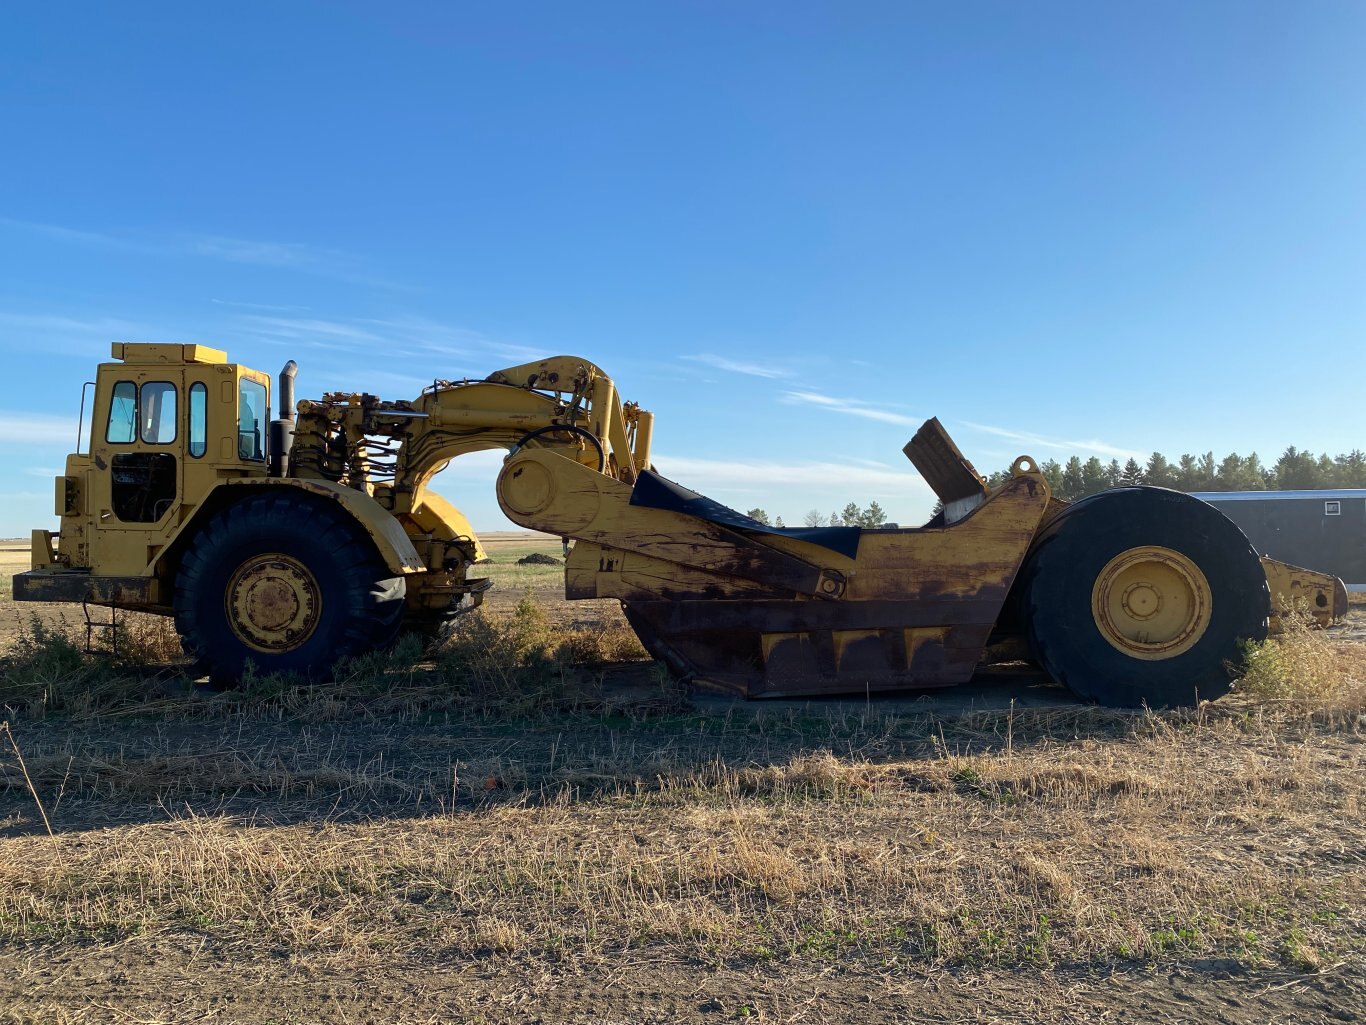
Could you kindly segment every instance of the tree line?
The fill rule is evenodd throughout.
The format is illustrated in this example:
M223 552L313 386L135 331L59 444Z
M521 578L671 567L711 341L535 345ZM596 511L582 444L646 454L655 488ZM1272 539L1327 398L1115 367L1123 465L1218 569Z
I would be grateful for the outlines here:
M1263 464L1256 451L1245 457L1233 452L1217 461L1212 451L1198 456L1187 453L1172 463L1161 452L1154 452L1143 465L1131 457L1123 465L1115 458L1107 463L1094 456L1084 461L1075 455L1063 463L1050 459L1039 466L1055 496L1072 501L1109 488L1144 484L1189 492L1366 488L1366 453L1359 449L1335 456L1302 451L1291 445L1270 467ZM863 508L853 502L827 516L815 508L802 517L804 527L839 526L881 527L889 517L875 499ZM753 508L745 514L763 524L780 528L785 526L782 516L771 518L763 508ZM1008 469L991 473L987 481L993 489L1011 478Z
M842 512L831 512L828 517L817 509L810 510L803 518L803 525L809 527L834 526L855 526L875 528L885 525L888 517L877 501L873 499L866 508L861 508L854 502L848 503ZM766 511L761 508L754 508L745 513L748 517L768 526L783 528L785 524L781 516L771 519Z
M1246 457L1233 453L1217 461L1212 451L1199 456L1184 454L1174 463L1155 451L1143 465L1132 457L1122 464L1115 458L1106 463L1094 456L1084 461L1075 455L1063 463L1051 459L1038 466L1056 497L1073 500L1113 487L1143 484L1190 492L1366 488L1366 453L1358 449L1335 457L1303 451L1291 446L1270 466L1264 465L1255 451ZM987 480L993 488L1011 477L1008 469L990 474Z

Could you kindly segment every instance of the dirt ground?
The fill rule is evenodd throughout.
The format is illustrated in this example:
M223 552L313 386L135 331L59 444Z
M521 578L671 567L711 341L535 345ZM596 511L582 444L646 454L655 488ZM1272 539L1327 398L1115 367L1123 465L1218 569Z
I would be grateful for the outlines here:
M696 693L673 711L556 712L513 719L458 714L405 691L351 706L293 694L258 705L222 705L211 695L57 714L6 704L0 747L0 1022L568 1022L577 1025L690 1022L1331 1023L1366 1019L1366 710L1218 702L1212 712L1159 718L1083 707L1036 675L1004 672L955 690L854 701L747 703ZM519 553L556 550L555 542L512 535L485 538L502 581L488 605L505 613L529 590L557 624L620 623L615 602L562 602L558 570L512 568ZM19 634L21 609L0 589L0 652ZM1331 635L1366 656L1366 607ZM0 580L27 566L27 545L0 544ZM80 619L62 606L29 606L48 622ZM640 665L620 667L623 680L650 674Z
M593 971L550 971L508 960L415 969L378 963L307 964L235 961L229 953L189 944L135 942L121 948L32 956L27 965L5 956L10 974L0 981L0 1021L92 1021L154 1023L338 1022L373 1025L456 1022L597 1025L661 1025L747 1021L778 1023L939 1023L953 1025L1035 1022L1063 1025L1152 1022L1167 1025L1312 1025L1359 1022L1366 1011L1366 986L1359 976L1340 971L1326 976L1245 971L1233 964L1198 964L1158 969L1040 971L1036 969L911 975L870 973L862 970L719 969L628 958Z

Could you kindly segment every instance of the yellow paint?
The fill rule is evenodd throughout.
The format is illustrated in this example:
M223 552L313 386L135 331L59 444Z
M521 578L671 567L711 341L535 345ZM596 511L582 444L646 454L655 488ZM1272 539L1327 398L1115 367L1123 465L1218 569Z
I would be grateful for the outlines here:
M1281 628L1281 614L1288 610L1309 615L1320 626L1326 626L1346 615L1349 609L1347 592L1341 580L1332 576L1264 557L1260 560L1267 578L1272 600L1271 631L1278 632Z
M1162 660L1176 657L1193 647L1205 633L1213 614L1212 593L1205 575L1193 561L1178 551L1158 546L1140 546L1115 555L1098 574L1092 590L1092 613L1101 635L1118 650L1132 657L1145 660Z
M250 559L238 566L228 581L225 602L229 627L246 646L259 652L275 654L296 650L309 640L321 619L327 599L309 568L287 553L267 553Z
M101 364L97 369L95 394L83 428L82 442L88 450L68 456L65 476L78 481L75 507L62 516L59 549L64 565L89 569L101 576L143 576L155 574L160 555L193 517L196 509L215 488L226 479L266 480L266 462L238 457L238 385L244 378L266 386L266 415L269 410L269 376L226 361L223 352L203 346L114 343L114 354L125 361ZM174 467L172 489L166 500L155 505L156 518L147 522L122 520L116 513L111 468L118 457L170 457ZM174 390L176 411L152 426L174 432L166 440L144 437L142 417L131 441L110 440L111 405L114 389L121 382L133 387L169 385ZM204 422L203 455L189 454L190 389L203 394Z
M31 569L43 569L53 566L55 562L55 554L53 548L53 539L51 531L35 529L31 534Z
M227 357L224 351L206 346L192 344L116 343L111 346L113 358L128 364L172 364L187 363L220 364L226 363Z

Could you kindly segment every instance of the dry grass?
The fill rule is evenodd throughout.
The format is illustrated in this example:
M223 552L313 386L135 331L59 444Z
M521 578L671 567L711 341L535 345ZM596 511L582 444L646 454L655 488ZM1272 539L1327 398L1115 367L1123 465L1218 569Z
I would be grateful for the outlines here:
M126 613L120 615L115 637L100 637L100 647L122 664L134 667L167 665L185 658L185 653L172 619L148 614Z
M294 955L379 954L412 963L507 952L538 959L597 959L630 950L715 962L798 958L875 964L1067 963L1228 955L1252 963L1325 964L1361 954L1363 799L1366 775L1360 752L1311 731L1291 737L1253 732L1228 719L1200 726L1164 727L1123 742L1040 745L1030 751L877 762L807 751L779 764L735 766L719 761L655 777L621 771L612 790L582 801L568 788L547 803L516 802L450 810L433 817L276 826L184 812L164 821L61 836L10 838L0 870L0 933L13 942L113 940L137 934L196 932L222 942Z
M581 626L551 623L529 589L510 615L477 610L459 619L436 653L436 670L452 695L463 706L491 716L510 717L602 707L608 699L598 670L610 663L649 658L628 627ZM657 696L667 706L676 706L681 695L662 674L655 676Z
M511 615L473 614L428 661L412 639L394 653L345 662L327 688L261 678L217 698L147 690L148 671L82 654L67 635L35 624L0 666L0 694L26 762L0 757L0 939L15 947L74 950L141 937L210 942L241 957L372 958L413 966L500 955L528 964L604 963L627 954L685 963L859 965L870 971L968 965L1079 965L1224 957L1313 971L1361 958L1366 921L1366 746L1365 647L1294 631L1264 650L1294 688L1267 689L1254 674L1244 693L1198 710L1158 714L1071 706L940 713L872 704L734 706L694 714L659 680L626 698L609 695L597 663L635 650L612 630L556 626L528 599ZM140 641L151 657L171 654L154 632ZM57 836L41 833L39 798Z
M1260 698L1307 700L1313 702L1360 702L1362 689L1366 684L1366 647L1357 642L1339 640L1334 633L1317 628L1311 615L1303 608L1282 609L1280 632L1262 642L1246 644L1239 690Z
M115 637L96 635L94 652L85 651L85 626L67 617L50 623L34 615L21 625L16 640L0 656L0 707L29 716L58 713L85 717L153 711L161 715L283 714L322 722L358 715L408 715L443 710L508 718L610 707L614 700L602 685L604 666L649 658L633 634L624 624L551 623L529 590L511 612L476 611L461 618L439 648L427 651L418 639L405 636L394 649L339 661L329 682L314 686L292 677L258 675L250 667L237 687L217 696L196 691L173 623L162 616L123 615ZM633 693L627 703L656 711L677 707L682 695L663 675L655 675L647 694Z

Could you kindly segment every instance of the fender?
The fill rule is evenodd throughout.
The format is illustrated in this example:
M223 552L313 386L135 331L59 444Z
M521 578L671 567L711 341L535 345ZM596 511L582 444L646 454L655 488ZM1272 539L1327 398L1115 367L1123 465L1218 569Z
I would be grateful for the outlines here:
M149 574L160 577L188 538L192 537L206 518L225 506L247 497L247 492L283 488L299 489L324 500L339 502L370 538L387 567L395 573L405 575L425 572L427 568L398 520L369 495L337 483L320 479L276 478L245 478L222 481L208 493L193 515L162 550L149 568Z

